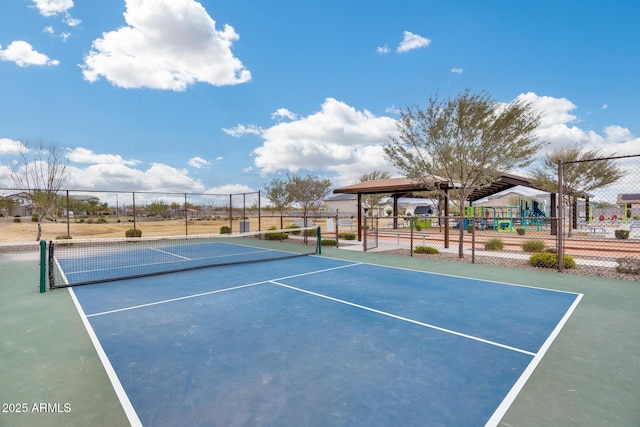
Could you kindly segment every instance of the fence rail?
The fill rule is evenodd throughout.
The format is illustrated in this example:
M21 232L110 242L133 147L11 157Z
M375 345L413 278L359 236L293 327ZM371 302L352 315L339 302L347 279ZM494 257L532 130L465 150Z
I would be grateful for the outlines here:
M300 212L277 213L264 210L260 204L260 193L224 194L201 194L111 191L80 191L66 190L58 194L57 204L42 215L35 215L37 208L24 189L0 189L0 248L22 246L26 247L36 239L39 220L42 226L42 239L124 237L128 230L140 231L144 236L206 234L229 232L261 231L272 227L279 229L293 226L316 225L321 227L323 236L332 238L338 246L364 243L363 250L384 251L410 256L431 256L477 263L506 265L521 268L550 268L562 271L635 280L640 280L640 155L589 159L588 162L611 162L623 172L623 178L609 185L580 193L580 198L560 187L557 194L546 194L545 202L537 201L528 209L512 210L500 207L476 211L474 207L466 208L464 217L373 217L365 214L365 242L354 241L358 225L354 217L334 214L314 213L306 217ZM566 167L559 167L557 182L565 184Z

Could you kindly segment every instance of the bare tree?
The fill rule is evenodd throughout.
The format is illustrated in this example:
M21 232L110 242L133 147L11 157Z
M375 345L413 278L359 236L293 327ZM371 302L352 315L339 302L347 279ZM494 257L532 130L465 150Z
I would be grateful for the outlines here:
M38 223L36 240L40 240L42 233L42 221L46 214L55 214L54 210L58 193L69 181L68 160L64 155L63 149L58 144L52 143L46 145L41 141L32 150L26 143L20 153L20 161L11 169L11 177L16 187L24 189L28 191L34 214L37 215Z
M452 201L462 213L464 205L473 191L487 187L497 180L501 174L531 164L534 154L545 144L538 141L534 133L540 121L540 115L533 111L530 104L517 100L507 105L499 104L485 93L474 95L467 90L452 99L442 100L432 96L426 109L418 107L402 110L398 125L398 136L390 138L390 143L383 149L390 162L409 177L446 196L444 187L453 187L451 193ZM463 258L463 227L460 227L459 256Z
M561 159L565 163L563 168L564 198L570 209L570 218L574 217L578 197L586 197L593 190L613 184L625 175L612 159L604 159L605 155L598 149L586 150L574 144L568 147L560 148L549 153L542 158L538 166L531 171L531 182L538 188L551 193L556 193L558 189L558 163ZM568 232L570 237L572 227L570 227Z

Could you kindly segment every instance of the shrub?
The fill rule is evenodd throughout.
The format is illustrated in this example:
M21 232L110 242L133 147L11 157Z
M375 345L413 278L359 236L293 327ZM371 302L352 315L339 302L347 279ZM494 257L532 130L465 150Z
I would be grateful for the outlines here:
M616 239L619 239L624 240L629 238L630 231L628 230L618 229L616 230L615 231L615 235Z
M523 241L522 248L524 252L540 252L544 251L545 247L545 242L541 240L528 240L524 242Z
M414 253L423 254L437 254L440 252L435 248L427 246L416 246L414 249Z
M315 228L313 229L305 230L304 235L308 237L313 237L317 236L317 229Z
M637 274L636 275L640 274L640 259L633 257L625 257L616 259L618 264L616 267L616 271L623 273Z
M31 217L31 221L34 222L38 222L39 218L40 217L36 214L32 214Z
M20 216L16 215L13 220L14 223L20 223L21 221L21 220Z
M494 250L498 251L503 249L504 245L503 241L499 239L495 238L488 240L485 244L485 250Z
M528 264L535 267L550 268L557 268L558 264L558 259L557 254L552 253L538 252L531 255L529 259ZM568 255L563 255L563 261L564 267L568 269L575 268L576 264L572 257Z
M356 234L354 233L339 233L339 238L346 240L355 240L356 238Z
M129 229L125 231L125 236L129 238L136 237L140 237L142 236L142 232L141 229Z
M296 229L300 228L300 227L294 224L295 225L292 225L286 228L291 229ZM294 231L290 233L293 235L299 235L300 233L300 231Z
M59 240L65 240L72 239L72 237L67 235L59 235L54 239Z
M422 227L422 226L415 221L414 222L414 227L416 231L421 231Z
M521 227L520 227L516 228L516 230L517 234L522 236L525 235L525 229Z
M283 232L268 232L264 234L265 241L266 240L284 240L289 238L288 234ZM270 230L276 230L276 226L273 226L268 229Z
M468 233L472 233L473 231L473 226L472 224L468 224L466 228L466 230Z
M321 241L321 245L324 246L335 246L336 244L336 240L334 239L322 239Z
M230 226L221 226L220 229L220 234L231 234L232 231Z

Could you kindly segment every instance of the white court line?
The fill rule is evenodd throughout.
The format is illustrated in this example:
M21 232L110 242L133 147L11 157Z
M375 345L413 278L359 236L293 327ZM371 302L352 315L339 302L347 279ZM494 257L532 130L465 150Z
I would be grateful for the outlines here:
M132 427L143 426L131 402L118 377L96 335L75 294L72 288L68 288L69 292L87 332L92 342L100 360L111 382L113 388L127 417Z
M233 287L184 296L144 304L106 311L87 315L87 317L92 317L142 308L157 305L178 301L205 296L228 291L269 283L270 283L274 280L285 280L291 278L301 277L349 267L360 265L360 263L353 263L320 270L292 275L252 283Z
M175 257L180 258L186 260L193 260L190 258L186 257L170 252L156 248L149 248L149 249Z
M578 305L584 294L577 294L577 298L565 314L556 327L549 336L536 355L513 386L486 424L485 427L492 427L497 426L532 374L550 347L552 343L560 332Z
M411 319L358 304L332 297L303 289L281 283L273 279L271 283L294 290L344 304L379 314L432 329L458 336L487 344L532 356L536 356L536 353L499 343L448 329Z

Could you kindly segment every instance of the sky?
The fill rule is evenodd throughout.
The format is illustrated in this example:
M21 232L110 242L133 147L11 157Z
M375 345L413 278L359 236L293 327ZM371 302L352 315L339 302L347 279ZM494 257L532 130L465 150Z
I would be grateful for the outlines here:
M543 116L537 135L548 144L541 156L548 150L574 144L616 155L640 154L640 24L640 2L633 0L602 1L582 0L496 1L327 0L320 2L293 0L254 1L238 0L5 0L0 3L0 187L12 187L9 169L19 163L19 152L42 143L61 146L69 163L70 189L204 193L238 193L262 190L273 178L308 174L331 179L334 187L356 183L362 174L381 169L401 177L384 157L383 148L395 132L400 110L416 106L426 107L431 96L454 97L467 89L473 93L485 91L499 103L526 100Z

